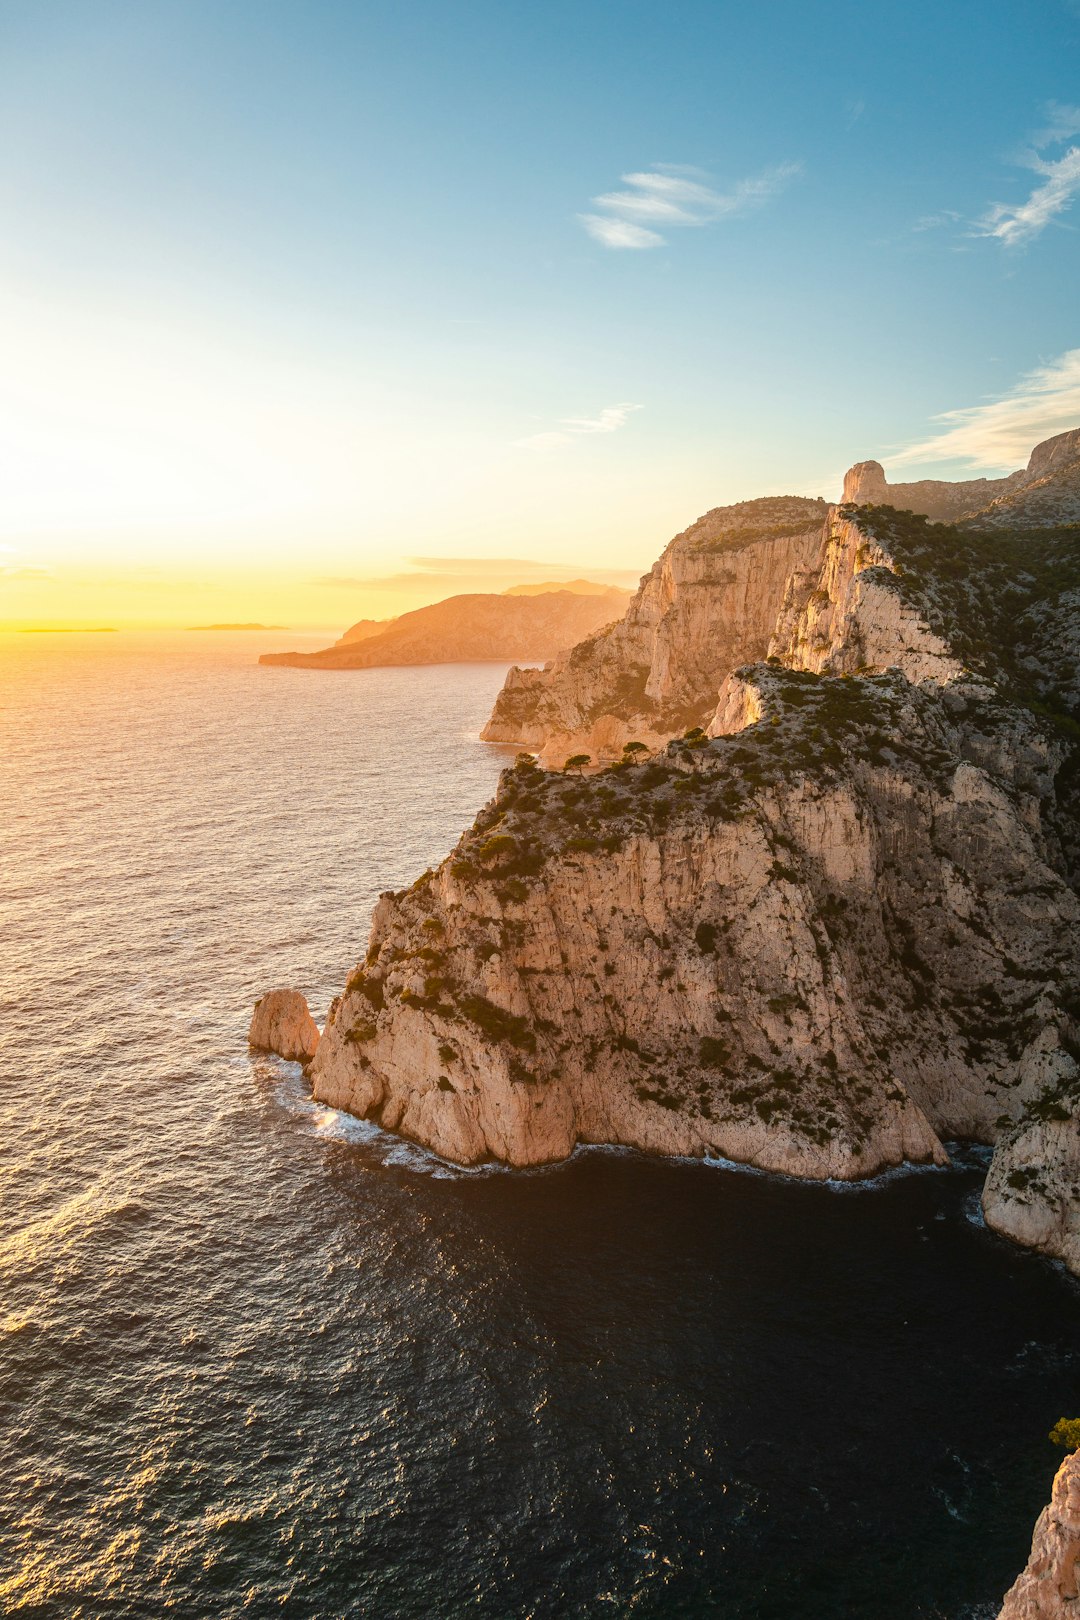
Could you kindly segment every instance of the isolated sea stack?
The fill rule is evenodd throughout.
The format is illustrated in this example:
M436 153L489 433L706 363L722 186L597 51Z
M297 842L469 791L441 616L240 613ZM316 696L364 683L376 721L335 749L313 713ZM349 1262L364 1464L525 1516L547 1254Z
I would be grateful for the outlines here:
M1080 429L1037 448L1023 474L955 487L959 521L943 526L893 506L770 498L712 512L670 544L617 625L581 643L528 686L511 677L489 728L561 765L570 751L616 758L601 771L547 771L523 757L443 865L377 905L367 954L333 1005L312 1069L315 1094L463 1163L535 1164L564 1157L579 1143L620 1143L663 1154L709 1154L807 1178L862 1178L903 1162L942 1163L953 1137L994 1144L984 1206L991 1226L1080 1270L1080 819L1077 814L1080 624ZM900 498L876 473L871 493ZM865 493L865 462L848 486Z
M256 1050L269 1051L289 1060L309 1063L315 1055L319 1042L319 1032L304 996L294 989L280 988L271 991L257 1001L249 1029L249 1045Z

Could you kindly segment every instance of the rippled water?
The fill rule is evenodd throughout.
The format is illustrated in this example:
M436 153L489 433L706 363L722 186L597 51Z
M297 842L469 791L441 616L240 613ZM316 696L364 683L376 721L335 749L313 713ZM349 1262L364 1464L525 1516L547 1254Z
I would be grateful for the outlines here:
M492 788L503 757L474 740L503 672L492 666L334 673L257 669L250 637L97 637L1 639L0 973L0 1615L15 1616L527 1617L862 1617L883 1620L989 1615L1022 1561L1056 1461L1043 1436L1054 1418L1080 1410L1080 1290L1056 1269L993 1238L976 1222L978 1167L906 1177L845 1194L716 1169L594 1151L546 1173L461 1175L363 1125L313 1105L294 1066L249 1056L244 1035L254 996L278 981L304 987L319 1016L364 946L372 899L442 856Z

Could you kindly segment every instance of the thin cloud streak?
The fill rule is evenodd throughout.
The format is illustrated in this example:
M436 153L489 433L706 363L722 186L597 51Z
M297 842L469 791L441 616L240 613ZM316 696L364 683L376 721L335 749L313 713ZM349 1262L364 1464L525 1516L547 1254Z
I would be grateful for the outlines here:
M1059 145L1080 133L1080 108L1051 102L1047 110L1050 122L1032 138L1032 147L1018 160L1043 179L1020 205L994 203L976 224L971 234L996 239L1007 247L1017 247L1032 240L1070 208L1080 189L1080 146L1072 145L1057 159L1047 159L1041 155L1045 148Z
M890 458L893 465L960 460L976 470L1014 469L1025 464L1034 445L1055 434L1080 424L1080 348L1075 348L1026 374L1009 395L975 406L948 411L933 419L941 429L929 438L909 446Z
M621 177L625 189L604 193L592 199L593 212L577 215L587 232L605 246L615 249L646 249L664 245L667 239L657 227L701 227L760 207L802 171L801 163L784 163L738 182L726 193L715 190L702 179L689 177L700 171L668 165L655 165L651 170L628 173Z
M610 248L645 249L663 245L665 240L659 233L626 220L607 218L594 214L582 214L577 216L590 236Z
M594 418L563 418L556 429L529 436L515 441L516 447L537 450L548 450L570 443L574 437L614 433L625 425L631 414L643 408L640 404L625 402L602 409Z

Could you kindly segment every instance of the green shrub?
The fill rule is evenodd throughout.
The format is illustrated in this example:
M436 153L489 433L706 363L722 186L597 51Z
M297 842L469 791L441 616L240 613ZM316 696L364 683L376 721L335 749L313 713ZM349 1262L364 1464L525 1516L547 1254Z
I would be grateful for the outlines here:
M485 861L498 858L500 856L514 853L518 847L516 841L510 834L498 834L488 838L480 847L478 856Z
M703 1067L712 1068L722 1068L730 1058L730 1048L723 1040L709 1036L702 1036L699 1043L699 1062Z
M1080 1449L1080 1418L1070 1419L1062 1417L1057 1422L1049 1433L1048 1437L1051 1442L1070 1451Z
M461 997L459 1004L461 1012L495 1041L507 1043L527 1051L535 1051L536 1038L526 1019L497 1006L483 997L475 995Z

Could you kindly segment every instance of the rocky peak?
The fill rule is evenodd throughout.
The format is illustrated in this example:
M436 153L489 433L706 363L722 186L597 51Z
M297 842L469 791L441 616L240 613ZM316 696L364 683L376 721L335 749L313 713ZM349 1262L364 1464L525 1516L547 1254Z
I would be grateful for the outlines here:
M1027 480L1034 480L1058 471L1080 458L1080 427L1061 433L1037 445L1032 451L1026 472Z
M869 460L854 464L845 475L842 498L844 504L886 504L888 489L884 469L878 461Z

